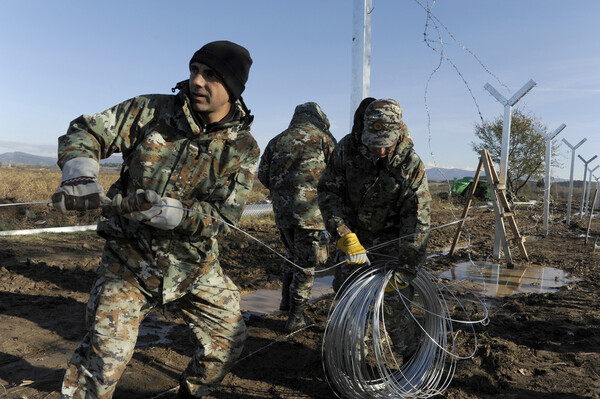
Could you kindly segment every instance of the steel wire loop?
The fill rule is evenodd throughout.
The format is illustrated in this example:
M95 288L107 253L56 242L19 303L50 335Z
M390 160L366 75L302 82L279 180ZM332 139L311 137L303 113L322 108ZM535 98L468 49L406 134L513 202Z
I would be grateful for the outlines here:
M351 282L337 293L329 312L322 348L323 365L329 384L338 396L355 399L374 398L428 398L442 393L449 385L454 375L457 360L472 357L477 343L473 324L482 322L487 319L487 311L483 319L474 321L469 318L466 310L454 295L445 295L447 287L426 270L421 270L411 284L414 288L414 296L412 300L398 290L390 294L400 295L401 301L417 326L418 335L416 352L406 359L396 351L386 329L384 306L384 296L389 297L385 289L394 272L387 267L375 265L370 269L357 272L350 278ZM467 356L459 356L453 323L462 323L470 327L474 338L472 353ZM452 319L449 315L453 309L459 309L467 316L465 320ZM450 307L446 297L458 302L458 306Z

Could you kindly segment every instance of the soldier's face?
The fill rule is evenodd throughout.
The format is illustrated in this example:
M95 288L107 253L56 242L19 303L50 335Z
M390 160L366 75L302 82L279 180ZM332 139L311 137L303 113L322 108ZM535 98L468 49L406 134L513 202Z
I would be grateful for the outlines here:
M398 141L398 138L395 143L391 146L387 147L375 147L369 146L368 148L370 153L378 157L379 158L384 158L391 154L393 152L397 145Z
M208 66L197 62L191 64L189 84L191 105L193 109L199 113L205 123L217 122L227 115L230 109L229 94L223 82L216 72Z

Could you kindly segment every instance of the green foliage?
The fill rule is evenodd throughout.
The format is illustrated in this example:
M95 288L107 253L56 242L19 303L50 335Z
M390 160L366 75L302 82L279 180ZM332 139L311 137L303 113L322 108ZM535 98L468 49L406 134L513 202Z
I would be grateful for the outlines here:
M516 197L519 191L527 185L529 181L543 179L545 170L546 139L535 131L535 126L546 134L549 134L546 126L541 123L533 114L526 114L516 108L512 113L507 176L507 189ZM503 122L503 117L498 117L492 121L484 121L480 124L475 124L475 134L481 142L471 142L473 150L478 154L484 149L488 150L493 161L500 164ZM551 166L556 168L561 166L557 156L552 156ZM557 154L558 145L557 140L552 140L552 154Z

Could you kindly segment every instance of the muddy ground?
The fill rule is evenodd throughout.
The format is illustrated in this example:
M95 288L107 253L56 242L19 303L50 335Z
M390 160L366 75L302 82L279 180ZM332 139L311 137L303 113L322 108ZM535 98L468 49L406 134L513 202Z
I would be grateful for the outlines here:
M458 361L456 373L449 387L440 398L600 398L600 252L594 252L594 238L600 234L600 221L592 220L588 245L584 244L589 219L573 217L571 228L564 223L566 212L564 204L552 204L548 236L543 236L542 204L532 205L514 205L518 227L527 240L525 246L530 258L526 261L515 246L511 247L516 266L561 268L580 280L548 293L524 293L501 298L488 298L490 316L489 325L476 325L477 351L472 359ZM85 305L104 243L92 231L67 234L45 234L0 238L0 398L57 399L64 368L72 352L84 334L83 322ZM326 379L321 360L322 328L308 329L288 337L282 331L286 316L277 312L272 314L247 316L249 335L242 357L211 398L331 398L335 396ZM146 320L135 353L118 386L114 398L174 398L179 374L185 368L192 348L186 326L166 309ZM280 289L279 271L282 264L280 258L241 233L235 232L221 239L221 262L225 271L246 294L260 288ZM447 254L456 232L456 225L433 231L428 248L433 256L427 259L427 266L436 273L449 270L454 265L467 261L492 261L494 218L491 208L480 208L474 202L465 225L469 232L470 244L463 238L454 257ZM277 232L271 221L242 223L244 230L281 253ZM464 206L456 201L451 208L447 201L435 198L432 213L432 226L439 226L459 218ZM323 326L332 298L327 296L310 306L309 315Z

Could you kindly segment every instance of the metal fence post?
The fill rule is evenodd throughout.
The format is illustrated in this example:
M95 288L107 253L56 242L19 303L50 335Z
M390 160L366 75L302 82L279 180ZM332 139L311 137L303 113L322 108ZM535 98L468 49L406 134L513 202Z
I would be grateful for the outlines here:
M580 219L584 218L583 217L584 205L586 190L586 185L587 179L586 181L587 176L588 164L598 157L595 154L593 157L586 161L581 155L578 155L578 159L579 157L584 163L584 174L582 182L583 186L582 189L582 193L580 205Z
M551 156L551 142L566 126L563 122L551 135L547 135L540 129L536 126L534 126L534 130L539 134L546 139L546 157L545 161L546 165L545 172L545 182L544 199L543 222L543 232L544 236L548 235L549 228L548 224L549 214L550 190L550 186Z
M483 87L504 106L504 114L500 163L499 182L503 189L506 187L508 160L510 137L511 119L512 107L537 84L532 80L530 80L508 100L503 96L492 86L488 82ZM495 237L493 251L494 259L499 260L500 256L501 242L501 232L498 225L495 229Z
M574 146L571 145L567 140L563 138L562 141L572 150L571 163L570 175L569 190L568 198L567 213L566 224L569 225L570 223L571 212L572 200L573 185L574 177L575 155L575 150L579 147L587 140L586 138L582 139L579 143Z

